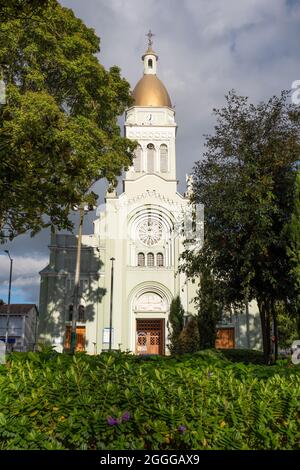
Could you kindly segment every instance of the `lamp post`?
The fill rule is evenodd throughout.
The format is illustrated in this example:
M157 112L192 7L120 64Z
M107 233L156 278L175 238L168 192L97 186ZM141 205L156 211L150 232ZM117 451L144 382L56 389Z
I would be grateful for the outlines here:
M7 309L6 327L5 340L5 349L7 353L8 338L9 334L9 324L10 310L11 294L12 274L13 260L10 255L9 250L4 250L5 254L6 252L10 260L10 265L9 284L8 300Z
M110 302L110 319L109 338L109 351L111 351L112 347L112 329L113 311L113 290L114 272L114 263L115 259L114 257L110 258L110 259L112 263L111 268L111 283Z

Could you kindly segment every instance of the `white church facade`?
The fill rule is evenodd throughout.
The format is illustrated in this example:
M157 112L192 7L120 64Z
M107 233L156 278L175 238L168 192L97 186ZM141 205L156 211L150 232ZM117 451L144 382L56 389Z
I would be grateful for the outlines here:
M115 190L107 192L104 205L98 208L93 234L82 236L79 302L80 306L77 321L77 349L86 351L90 354L97 354L109 348L109 340L113 349L127 350L137 354L168 354L168 317L172 299L179 295L187 317L196 313L194 301L198 284L187 280L184 274L178 271L184 239L180 231L176 227L190 206L189 198L177 193L176 164L176 129L175 113L167 90L156 74L158 55L153 51L150 37L148 49L143 56L144 74L133 91L134 105L127 110L125 117L125 136L138 142L133 165L125 174L122 194L118 195ZM40 306L40 323L39 332L40 340L50 342L59 352L69 348L70 341L77 239L74 235L54 234L51 239L49 265L41 271ZM234 314L220 325L219 334L220 347L230 340L230 347L259 347L259 336L256 332L259 327L259 318L253 304L246 314ZM110 290L113 282L113 296Z

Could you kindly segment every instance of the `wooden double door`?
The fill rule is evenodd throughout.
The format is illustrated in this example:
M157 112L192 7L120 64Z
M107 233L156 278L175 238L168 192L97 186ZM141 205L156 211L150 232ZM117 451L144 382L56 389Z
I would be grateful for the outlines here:
M217 334L215 343L215 347L219 349L231 349L235 348L235 329L232 327L228 328L221 328L217 329Z
M140 355L151 354L156 355L160 355L164 354L164 319L136 319L136 353Z
M76 351L85 351L85 327L83 326L77 326L76 329ZM71 326L67 324L66 329L65 344L65 348L66 350L70 350L71 342Z

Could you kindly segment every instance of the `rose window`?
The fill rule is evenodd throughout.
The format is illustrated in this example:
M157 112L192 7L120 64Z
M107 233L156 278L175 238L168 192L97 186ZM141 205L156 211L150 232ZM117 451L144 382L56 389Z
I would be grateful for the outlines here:
M145 220L139 225L138 230L138 236L141 242L148 246L152 246L156 244L161 240L162 236L162 225L160 221L154 219L148 218L150 219Z

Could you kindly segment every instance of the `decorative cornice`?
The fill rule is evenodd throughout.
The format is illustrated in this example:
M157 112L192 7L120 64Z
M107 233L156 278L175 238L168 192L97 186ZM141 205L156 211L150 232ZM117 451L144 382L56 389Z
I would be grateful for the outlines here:
M132 204L145 200L145 199L154 198L166 204L175 206L176 207L181 207L185 206L188 201L184 197L185 204L180 203L173 200L160 193L155 190L146 190L145 192L127 200L124 205Z
M139 131L140 130L134 130L129 128L127 134L126 132L126 137L130 139L141 140L139 139L152 140L158 140L162 141L166 140L171 139L174 137L174 133L169 131L161 131L151 130L147 128L143 128ZM175 128L176 127L174 124L173 126L169 126L167 127L171 127Z

